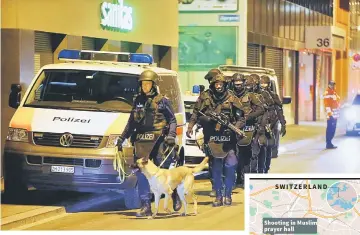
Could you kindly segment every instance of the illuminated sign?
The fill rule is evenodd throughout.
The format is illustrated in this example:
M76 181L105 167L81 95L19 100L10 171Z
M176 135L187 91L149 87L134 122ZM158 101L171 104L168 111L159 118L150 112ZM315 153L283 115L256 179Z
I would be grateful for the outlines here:
M104 30L117 31L124 32L131 31L133 28L133 20L132 15L133 11L132 7L124 5L124 0L117 0L119 1L114 1L114 3L107 2L103 2L101 5L101 25Z

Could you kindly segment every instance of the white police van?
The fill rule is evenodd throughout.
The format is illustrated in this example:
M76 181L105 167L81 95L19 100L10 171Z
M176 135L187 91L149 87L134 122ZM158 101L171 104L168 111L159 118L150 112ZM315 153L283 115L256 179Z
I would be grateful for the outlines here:
M135 208L139 206L136 177L130 175L130 170L126 166L133 162L133 146L126 140L123 145L125 154L123 171L121 175L113 168L113 161L115 153L115 145L129 118L134 96L137 92L138 80L139 75L146 69L154 70L159 76L158 84L160 92L170 99L177 118L177 136L180 147L184 142L184 136L185 115L178 77L176 72L162 68L154 67L151 55L145 54L68 50L64 50L59 53L59 57L64 63L46 65L37 73L22 99L20 93L22 87L18 84L13 84L9 98L9 105L17 110L11 120L5 147L5 192L10 192L20 193L32 186L40 190L64 190L89 192L120 191L125 193L125 203L128 208Z

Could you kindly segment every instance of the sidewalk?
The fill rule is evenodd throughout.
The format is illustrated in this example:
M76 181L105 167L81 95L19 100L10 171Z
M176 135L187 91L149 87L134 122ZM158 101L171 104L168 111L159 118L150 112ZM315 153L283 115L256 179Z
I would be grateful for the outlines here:
M280 138L280 145L307 139L320 139L318 140L324 139L325 141L326 129L326 122L324 121L318 121L314 122L300 122L299 125L295 125L295 124L287 126L287 132L285 136ZM336 131L336 136L345 134L345 132L341 126L339 126Z

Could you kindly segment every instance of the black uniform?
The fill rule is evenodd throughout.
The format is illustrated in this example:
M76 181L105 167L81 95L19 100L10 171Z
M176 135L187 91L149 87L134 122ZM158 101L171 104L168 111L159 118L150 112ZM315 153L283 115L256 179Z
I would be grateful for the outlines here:
M239 117L241 118L242 106L237 97L225 89L226 85L225 79L221 74L217 74L212 80L208 91L201 94L194 108L193 113L190 119L187 133L190 135L193 127L199 119L203 128L204 138L204 144L206 153L212 160L212 169L211 169L216 195L216 199L213 203L213 206L219 206L223 205L223 196L225 197L224 203L230 206L232 202L231 197L232 190L235 180L235 173L238 161L236 155L236 135L226 127L219 124L213 120L206 117L201 117L200 111L206 115L209 112L213 112L217 115L224 114L231 123L241 126L245 124ZM221 88L215 88L218 83L224 84ZM223 186L222 180L222 176L223 172L225 177ZM223 195L222 189L225 185L225 191Z
M158 153L152 160L158 165L164 160L162 152L165 148L165 144L169 146L174 146L175 144L177 122L171 105L169 100L162 95L157 93L156 82L158 77L156 73L150 70L145 70L140 76L139 80L140 92L134 100L133 108L126 126L118 142L118 145L120 149L123 141L130 137L135 147L135 161L140 158L147 158L154 147ZM139 217L152 215L150 203L151 195L149 183L145 176L140 171L136 171L136 175L138 179L138 190L142 206L137 215ZM146 94L142 91L141 84L142 81L153 81L153 86L150 93ZM181 206L179 198L177 198L177 193L175 190L173 194L174 205L174 209L179 210ZM163 165L162 168L168 168L176 155L173 151Z
M278 121L281 125L281 134L283 137L286 133L286 121L284 116L282 107L282 103L278 95L271 90L271 82L269 76L263 75L260 80L260 86L262 94L268 94L272 97L267 98L269 105L270 128L273 136L273 140L271 139L269 146L266 159L265 166L265 173L269 173L268 172L270 168L271 158L277 157L279 139L277 138L278 134ZM277 156L273 156L274 153Z
M237 170L237 183L243 186L244 180L244 173L257 173L257 155L253 155L253 152L256 152L258 148L254 143L253 139L254 139L256 132L255 127L257 123L257 118L264 114L264 110L263 105L257 96L251 90L246 88L246 77L240 74L236 73L233 76L233 91L240 100L244 107L245 113L245 119L246 125L243 130L244 130L246 134L246 138L242 138L238 143L238 152L239 166Z

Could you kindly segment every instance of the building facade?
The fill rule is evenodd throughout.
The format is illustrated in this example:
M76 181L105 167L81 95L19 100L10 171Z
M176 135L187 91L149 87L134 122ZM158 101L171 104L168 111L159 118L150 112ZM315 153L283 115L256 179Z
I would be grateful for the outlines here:
M347 10L340 10L340 5L332 0L313 1L309 0L248 0L248 48L247 65L274 68L279 80L280 96L292 96L292 103L283 107L288 123L297 124L301 121L312 121L325 119L325 113L322 96L329 80L337 78L340 73L347 79L347 70L342 68L346 63L345 59L347 37L346 30L336 24L337 14ZM341 81L338 87L342 96L347 96L344 87L345 81Z
M239 1L235 0L225 1L202 1L196 0L192 1L184 0L179 0L179 72L181 80L182 92L191 91L193 85L202 85L209 86L204 77L208 70L217 66L227 64L229 65L234 64L246 66L247 44L247 1Z
M1 67L2 107L2 144L4 142L9 122L15 110L8 107L8 98L11 83L21 83L24 92L40 68L45 65L58 62L58 53L63 49L72 49L95 50L122 52L139 52L152 54L155 62L159 66L174 70L178 69L177 58L178 36L178 7L175 1L162 0L154 1L130 0L119 0L115 1L105 0L94 0L90 1L82 0L75 1L65 0L58 1L24 0L2 0L1 50L2 62Z

